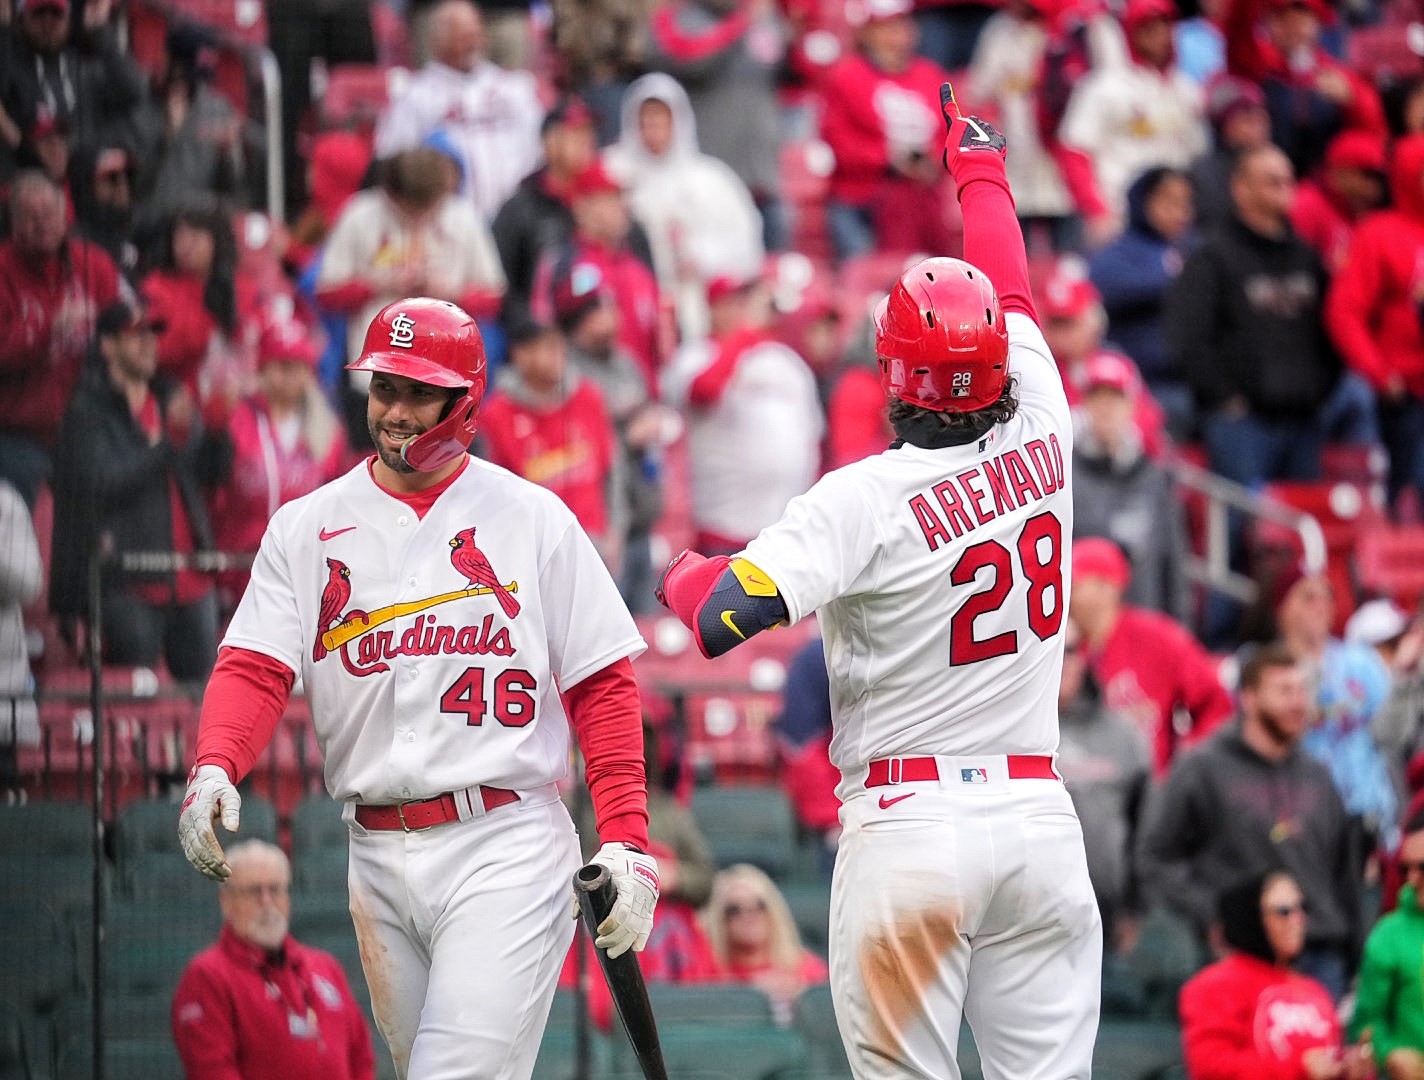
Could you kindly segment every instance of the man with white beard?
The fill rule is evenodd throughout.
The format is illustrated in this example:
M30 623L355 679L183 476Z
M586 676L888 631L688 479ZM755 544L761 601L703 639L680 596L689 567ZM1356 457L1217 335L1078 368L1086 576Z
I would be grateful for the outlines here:
M369 1030L338 962L330 954L298 943L289 934L291 866L281 849L258 839L236 845L226 852L231 871L218 896L225 921L216 944L197 955L189 964L175 994L172 1013L173 1034L188 1078L217 1077L251 1080L372 1080L374 1059Z

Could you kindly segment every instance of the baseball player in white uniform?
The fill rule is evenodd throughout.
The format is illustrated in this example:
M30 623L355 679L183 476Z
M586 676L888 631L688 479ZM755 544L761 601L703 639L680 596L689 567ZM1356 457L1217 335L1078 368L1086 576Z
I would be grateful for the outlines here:
M647 822L639 701L630 661L645 647L596 551L557 496L468 454L486 381L484 348L473 319L453 304L419 297L395 302L376 314L353 368L371 373L368 422L376 453L348 474L281 508L272 518L204 699L196 759L178 826L182 848L197 870L220 880L229 874L213 823L237 830L241 800L235 788L269 740L297 675L303 680L324 762L325 783L350 825L349 904L376 1019L400 1076L419 1080L530 1077L558 977L574 931L571 878L580 863L576 832L555 790L569 765L571 728L583 748L602 846L594 860L610 868L619 895L597 939L612 957L646 944L658 891L657 863L646 854Z
M1060 1080L1089 1076L1097 1028L1102 940L1078 819L1054 763L1058 741L1057 698L1068 597L1067 553L1072 529L1070 416L1058 372L1034 318L1023 243L1005 176L1003 136L975 118L963 118L945 86L946 164L959 186L966 261L933 257L907 270L875 313L877 350L897 440L889 450L826 475L736 556L709 559L685 551L666 570L658 597L692 628L705 655L719 655L758 631L817 612L824 639L834 723L831 757L841 772L842 833L833 880L830 934L831 983L840 1031L857 1080L958 1080L957 1049L962 1018L968 1018L988 1080Z

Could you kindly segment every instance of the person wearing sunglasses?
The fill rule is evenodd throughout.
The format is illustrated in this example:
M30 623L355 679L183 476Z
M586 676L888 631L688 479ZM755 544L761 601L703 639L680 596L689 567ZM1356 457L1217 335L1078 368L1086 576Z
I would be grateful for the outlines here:
M1379 919L1367 938L1358 982L1355 1011L1350 1026L1352 1033L1370 1032L1375 1058L1382 1075L1393 1080L1424 1080L1424 972L1420 959L1424 954L1424 811L1418 811L1406 822L1396 865L1404 881L1396 908Z
M778 1022L789 1023L794 1000L806 987L827 981L829 974L825 960L804 947L789 907L777 886L763 871L749 864L736 864L719 872L714 879L711 899L702 914L703 925L716 957L730 980L754 985L768 995Z
M1368 1040L1346 1046L1332 997L1321 983L1292 969L1305 946L1309 912L1301 888L1287 871L1272 867L1223 890L1217 899L1217 927L1226 947L1226 956L1203 969L1185 984L1178 999L1188 1080L1240 1080L1247 1077L1290 1077L1305 1080L1367 1080L1375 1075Z

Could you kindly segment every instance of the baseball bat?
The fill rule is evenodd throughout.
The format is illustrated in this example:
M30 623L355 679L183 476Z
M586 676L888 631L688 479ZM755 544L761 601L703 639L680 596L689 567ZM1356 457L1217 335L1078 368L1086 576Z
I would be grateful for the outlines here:
M655 1020L636 954L630 950L611 960L604 949L595 949L599 963L645 1080L668 1080ZM592 937L597 938L599 924L609 915L616 898L616 890L609 869L589 863L575 873L573 883L584 925Z

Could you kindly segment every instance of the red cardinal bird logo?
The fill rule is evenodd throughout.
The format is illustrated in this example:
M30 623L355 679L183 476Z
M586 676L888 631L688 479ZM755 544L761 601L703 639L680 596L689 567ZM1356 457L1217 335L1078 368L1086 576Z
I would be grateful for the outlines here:
M322 642L322 636L333 624L341 621L342 613L351 597L350 570L347 565L337 559L325 558L329 571L329 577L321 596L317 629L313 649L313 663L325 658L327 651Z
M449 543L452 549L451 562L455 569L467 579L469 587L486 587L494 593L505 615L512 619L520 612L520 605L505 586L500 582L486 557L474 543L476 528L470 527L458 533Z

